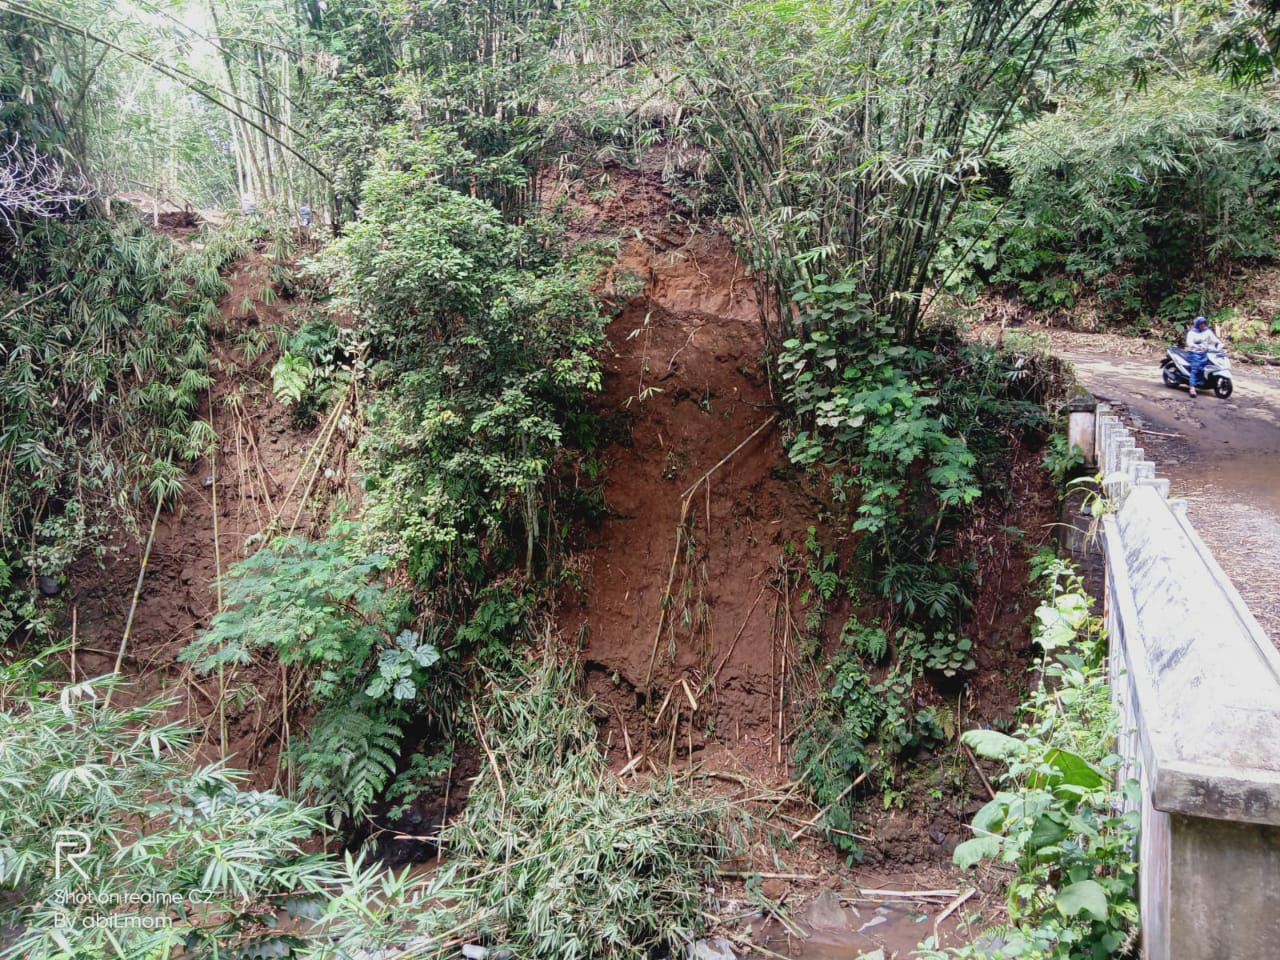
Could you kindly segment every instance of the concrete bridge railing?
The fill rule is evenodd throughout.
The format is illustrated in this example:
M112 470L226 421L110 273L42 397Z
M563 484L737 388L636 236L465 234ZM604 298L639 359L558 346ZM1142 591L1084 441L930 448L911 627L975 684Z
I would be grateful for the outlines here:
M1140 898L1143 922L1143 956L1149 960L1269 960L1280 957L1280 657L1187 517L1183 501L1170 500L1168 480L1161 480L1121 420L1104 406L1086 418L1086 404L1073 407L1073 440L1094 454L1108 496L1120 505L1102 521L1111 691L1121 715L1120 754L1130 758L1127 774L1141 783Z

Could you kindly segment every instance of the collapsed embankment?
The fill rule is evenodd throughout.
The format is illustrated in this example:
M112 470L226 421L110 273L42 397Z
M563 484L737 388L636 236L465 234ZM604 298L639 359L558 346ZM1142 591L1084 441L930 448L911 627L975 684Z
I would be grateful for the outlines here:
M757 827L730 872L760 877L762 896L777 902L858 886L947 890L956 883L948 858L986 787L955 742L909 760L892 799L865 788L856 795L866 815L858 836L868 865L850 870L815 832L819 820L789 760L793 738L821 684L814 667L835 647L847 604L831 610L812 630L799 628L808 613L797 573L810 527L835 555L850 559L853 543L840 531L821 529L822 497L788 461L767 373L753 285L722 232L683 218L655 170L611 170L607 196L566 186L578 236L619 239L619 257L601 292L614 311L597 409L603 444L579 469L603 475L607 518L582 532L586 546L567 561L578 586L563 589L555 621L563 641L579 650L611 767L628 784L675 772L749 810ZM218 440L217 455L193 466L177 509L160 517L124 663L142 694L172 690L180 717L205 731L205 755L218 753L220 714L227 719L227 748L235 765L253 768L261 785L281 782L275 758L306 721L291 707L299 680L264 660L217 679L196 677L175 659L216 610L219 573L254 549L263 530L307 531L335 496L355 494L346 456L359 424L345 419L326 443L323 424L300 426L269 389L270 351L250 361L244 348L267 323L295 324L306 303L280 305L257 295L267 282L265 262L253 256L231 274L233 290L224 298L209 412ZM983 557L971 620L978 669L946 690L918 687L918 705L947 700L957 727L1006 720L1020 696L1030 605L1024 605L1027 557L1048 535L1053 500L1035 451L1018 448L1009 464L1009 496L980 508L958 549ZM106 672L130 609L142 548L122 542L109 565L84 560L72 576L81 673ZM910 946L916 933L909 918L882 928L871 943ZM476 772L458 767L445 784Z
M821 690L815 669L836 646L849 602L835 603L814 632L802 629L810 604L801 573L810 526L828 549L850 562L855 544L847 532L822 528L822 493L789 463L767 375L754 286L725 236L682 219L655 171L613 171L608 198L567 190L584 234L622 236L622 249L605 291L615 302L603 393L597 405L606 441L599 455L609 513L576 557L581 588L565 591L557 618L561 634L581 651L613 767L626 778L689 771L738 795L777 790L770 814L800 844L782 857L788 874L810 877L798 886L813 889L849 882L892 885L909 873L948 885L950 849L970 835L966 820L987 796L981 778L957 744L916 757L891 804L874 789L862 788L866 832L859 837L869 871L848 874L804 825L815 819L789 757L794 734ZM1007 495L979 505L955 552L980 560L968 628L975 641L976 671L942 690L918 684L917 705L943 705L959 727L1009 722L1021 696L1029 640L1028 559L1051 535L1056 498L1037 451L1015 444L1007 462ZM758 849L760 865L779 856Z

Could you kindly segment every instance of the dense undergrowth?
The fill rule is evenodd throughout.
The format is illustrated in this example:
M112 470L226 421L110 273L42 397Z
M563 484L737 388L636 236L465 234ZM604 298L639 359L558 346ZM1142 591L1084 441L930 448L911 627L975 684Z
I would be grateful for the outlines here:
M1007 284L1033 306L1071 308L1085 295L1097 297L1102 311L1116 320L1172 323L1198 312L1212 312L1232 305L1218 301L1210 280L1236 263L1263 260L1275 256L1275 233L1280 216L1274 182L1280 134L1280 108L1271 96L1254 96L1209 77L1162 78L1118 102L1091 98L1017 128L995 159L1007 173L1008 189L977 198L959 215L961 226L938 262L949 286L972 291L986 284Z
M880 793L886 805L902 803L906 795L895 782L903 759L953 740L958 717L935 692L922 707L919 684L947 689L975 669L972 606L981 557L957 543L957 533L974 522L975 503L1010 502L1009 466L1020 449L1044 446L1055 422L1051 412L1070 384L1066 370L1051 357L1015 340L998 350L966 341L947 327L929 328L914 344L902 344L891 325L876 318L848 284L830 284L805 295L800 320L809 338L789 340L778 364L798 428L789 450L792 461L805 466L828 494L830 514L823 525L854 534L856 549L841 569L840 558L811 540L807 592L818 608L839 597L855 609L840 629L839 645L820 671L825 690L813 705L793 753L838 847L858 855L853 829L864 795ZM876 774L860 794L848 789Z
M383 907L385 926L373 929L340 910L331 912L343 951L401 943L420 956L449 958L458 940L477 942L519 956L557 958L640 958L688 951L704 923L701 887L713 876L718 858L724 853L725 811L720 803L696 798L669 780L640 790L627 789L610 772L596 745L596 728L586 701L576 692L575 669L548 661L530 665L519 678L504 677L476 731L487 759L463 817L448 829L450 860L423 888L395 887Z
M253 238L247 222L205 235L201 243L183 250L145 226L131 210L113 219L33 223L0 268L0 309L4 317L0 346L7 360L0 374L0 592L0 633L27 632L47 640L59 607L39 600L60 590L67 566L85 550L102 550L111 533L150 503L170 503L180 491L186 467L209 449L214 436L201 412L209 386L209 326L218 316L218 300L229 289L219 271L247 250Z
M274 794L246 789L243 776L221 765L194 765L189 749L196 731L166 721L166 701L156 700L125 707L111 701L122 682L111 677L71 684L54 680L54 658L19 660L0 670L0 879L16 896L6 896L0 910L6 933L0 955L17 958L162 957L184 951L193 956L246 957L284 954L302 941L273 932L277 916L316 916L340 872L329 857L303 849L322 822L322 812ZM70 854L64 861L50 862L55 848Z
M1031 692L1022 706L1022 723L1011 735L984 729L967 731L962 738L975 752L1005 765L1001 788L973 819L973 838L956 847L955 862L965 869L987 860L1007 870L1008 925L1002 930L997 956L1050 960L1096 960L1133 955L1139 922L1136 886L1140 791L1136 781L1124 779L1127 760L1116 753L1117 717L1106 683L1106 638L1078 576L1064 563L1048 555L1035 572L1045 596L1036 612L1035 641L1043 651ZM991 956L987 950L967 948L927 954L933 958Z
M279 539L228 572L226 607L185 655L204 673L249 660L252 647L270 648L284 665L296 663L316 678L307 688L306 703L317 710L309 735L294 753L302 789L328 804L336 824L362 820L404 767L406 731L428 720L434 739L451 734L462 685L458 666L476 654L500 658L526 634L542 582L556 578L564 523L575 514L574 490L560 484L568 463L593 440L584 397L599 386L603 321L589 287L599 259L567 247L552 222L509 223L492 203L456 189L475 180L482 162L450 135L397 141L378 155L365 179L359 219L308 268L312 274L332 279L333 298L326 309L341 321L309 328L331 338L308 349L323 354L357 343L354 365L364 425L357 452L363 501L325 540ZM332 423L349 394L330 391L332 409L317 411ZM403 589L382 585L393 570L407 578ZM317 391L313 375L297 386L295 395Z

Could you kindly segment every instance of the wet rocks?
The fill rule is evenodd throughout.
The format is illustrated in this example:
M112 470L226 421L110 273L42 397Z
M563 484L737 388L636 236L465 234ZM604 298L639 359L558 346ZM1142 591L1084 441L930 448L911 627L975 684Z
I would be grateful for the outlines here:
M695 941L690 953L690 960L737 960L737 955L732 944L727 940L718 937Z

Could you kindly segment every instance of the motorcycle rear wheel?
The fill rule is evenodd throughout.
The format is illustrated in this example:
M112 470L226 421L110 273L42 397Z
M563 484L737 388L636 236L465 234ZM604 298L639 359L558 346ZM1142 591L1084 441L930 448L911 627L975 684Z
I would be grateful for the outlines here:
M1162 368L1162 379L1166 386L1176 388L1180 382L1179 376L1176 370L1173 366L1166 366Z

